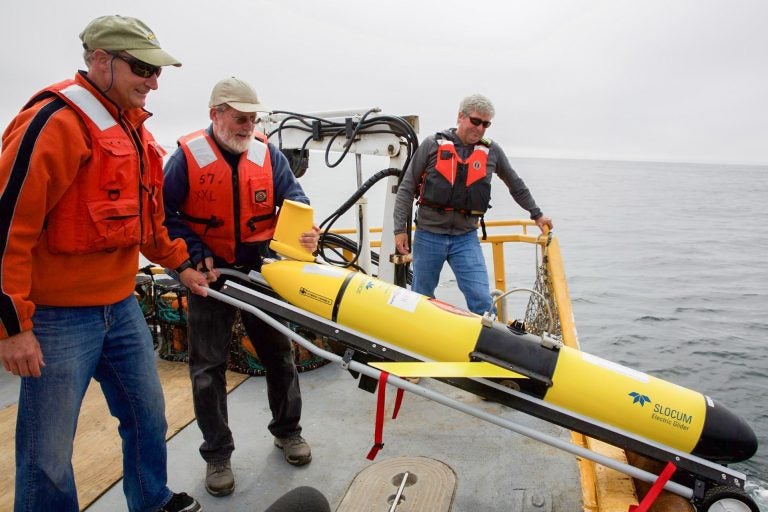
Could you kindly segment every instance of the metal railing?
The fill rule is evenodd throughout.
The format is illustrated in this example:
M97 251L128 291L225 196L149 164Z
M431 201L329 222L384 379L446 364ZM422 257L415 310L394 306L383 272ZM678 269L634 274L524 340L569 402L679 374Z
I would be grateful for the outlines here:
M484 240L480 237L480 243L491 244L492 263L491 268L493 286L502 293L507 291L505 243L522 243L537 246L542 255L542 259L549 277L553 298L559 321L563 343L574 348L579 348L577 333L561 254L557 238L552 233L540 234L533 221L526 219L514 219L510 220L496 220L486 221L487 236ZM372 227L368 230L371 236L370 248L380 248L382 228ZM340 235L355 235L358 231L354 228L338 228L331 231ZM343 255L351 260L352 253L344 249ZM537 233L529 232L532 226ZM501 313L500 320L507 321ZM378 240L372 235L378 235Z

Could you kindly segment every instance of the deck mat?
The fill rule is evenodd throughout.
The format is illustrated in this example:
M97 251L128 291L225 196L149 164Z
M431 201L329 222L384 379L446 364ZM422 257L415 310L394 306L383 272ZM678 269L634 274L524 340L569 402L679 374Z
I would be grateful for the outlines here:
M73 465L81 510L84 509L122 478L121 441L117 432L118 421L110 414L98 383L92 381L84 398L74 444ZM194 420L191 387L187 364L158 359L157 364L165 397L168 428L166 438L169 439ZM15 476L15 433L17 404L0 409L0 453L4 454L0 460L0 512L12 511L13 507ZM247 379L248 375L227 371L228 393Z

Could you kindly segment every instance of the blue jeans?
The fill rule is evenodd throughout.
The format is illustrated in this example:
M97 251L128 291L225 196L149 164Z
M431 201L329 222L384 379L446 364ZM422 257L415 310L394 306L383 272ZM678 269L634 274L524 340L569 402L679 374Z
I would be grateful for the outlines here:
M15 512L60 511L79 511L72 465L73 441L83 397L92 377L99 382L112 415L118 419L123 453L123 486L130 511L155 511L170 499L172 493L166 486L166 425L163 394L158 376L151 337L137 300L131 296L113 305L86 307L56 307L38 306L33 317L33 331L40 343L45 363L40 378L26 377L21 379L16 432L16 469Z
M469 310L478 314L488 311L492 304L487 271L481 247L475 231L459 235L436 234L417 228L413 243L413 272L412 291L434 298L434 292L439 282L440 272L446 260L456 276L458 286L465 298Z

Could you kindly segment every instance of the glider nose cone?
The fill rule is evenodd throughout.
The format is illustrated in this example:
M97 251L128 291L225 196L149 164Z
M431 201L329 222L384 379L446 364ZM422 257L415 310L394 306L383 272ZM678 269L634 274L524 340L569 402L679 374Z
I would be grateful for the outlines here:
M741 418L730 411L719 403L706 397L709 403L710 399L712 404L707 407L707 414L702 433L698 443L692 453L706 459L723 463L741 462L748 459L756 453L758 447L758 443L756 435L750 426Z

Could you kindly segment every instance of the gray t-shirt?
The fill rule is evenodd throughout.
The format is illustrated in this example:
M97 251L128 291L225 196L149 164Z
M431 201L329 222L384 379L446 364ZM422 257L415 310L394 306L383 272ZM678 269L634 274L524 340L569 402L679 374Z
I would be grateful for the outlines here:
M431 135L420 144L407 169L398 189L394 211L394 234L405 233L408 218L412 215L414 197L421 183L424 172L429 168L434 168L437 156L437 135ZM532 220L542 215L525 183L512 168L505 154L498 144L491 142L487 162L487 180L491 179L494 173L506 184L512 197L521 207L529 212ZM477 229L479 217L455 211L440 210L428 207L423 207L418 210L416 223L420 229L439 234L463 234ZM464 145L456 134L456 128L440 131L440 138L451 139L460 158L465 160L474 150L474 145Z

